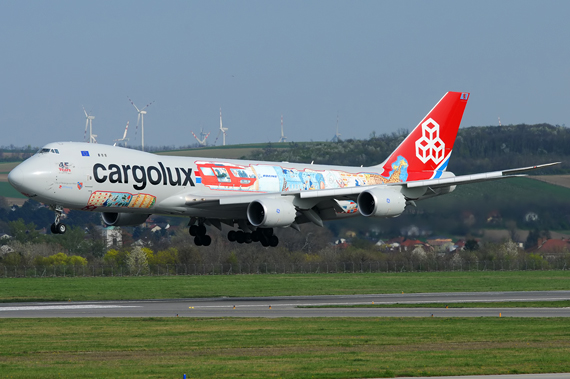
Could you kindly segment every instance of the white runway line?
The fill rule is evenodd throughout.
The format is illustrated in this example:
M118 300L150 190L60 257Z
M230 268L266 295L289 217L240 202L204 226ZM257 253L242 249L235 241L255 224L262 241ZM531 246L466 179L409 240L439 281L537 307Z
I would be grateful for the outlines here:
M136 308L141 306L132 306L110 305L105 305L90 304L86 305L63 305L41 306L29 306L7 307L0 307L0 311L12 311L45 310L61 310L84 309L98 309L121 308Z

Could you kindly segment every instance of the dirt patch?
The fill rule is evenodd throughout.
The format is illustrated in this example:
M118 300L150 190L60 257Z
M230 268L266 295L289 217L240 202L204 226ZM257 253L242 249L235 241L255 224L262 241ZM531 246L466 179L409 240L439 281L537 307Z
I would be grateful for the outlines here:
M25 198L18 198L6 197L5 199L10 206L13 205L21 206L29 199Z
M551 184L561 186L566 188L570 188L570 175L544 175L540 176L529 176L529 179L530 178L541 181Z

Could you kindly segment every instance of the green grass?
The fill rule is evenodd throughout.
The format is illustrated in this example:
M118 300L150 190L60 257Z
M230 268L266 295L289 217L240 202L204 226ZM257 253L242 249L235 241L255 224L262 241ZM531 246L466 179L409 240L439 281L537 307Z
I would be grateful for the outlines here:
M4 182L0 181L0 196L6 197L17 198L27 198L19 192L7 182Z
M160 299L169 298L266 296L317 295L373 294L388 293L455 292L490 291L570 290L570 271L493 271L489 272L453 272L357 274L295 274L188 276L132 277L4 278L0 279L0 302L19 301L58 301L70 299L74 301L95 300Z
M561 301L537 301L489 302L472 302L450 303L404 303L382 304L375 303L347 305L333 305L311 306L301 306L298 308L440 308L486 308L565 308L570 307L570 300L565 300Z
M570 334L567 319L549 318L547 322L532 318L453 318L385 318L267 319L112 318L102 319L0 319L0 371L2 377L13 378L175 378L187 374L189 378L351 378L413 376L570 372Z

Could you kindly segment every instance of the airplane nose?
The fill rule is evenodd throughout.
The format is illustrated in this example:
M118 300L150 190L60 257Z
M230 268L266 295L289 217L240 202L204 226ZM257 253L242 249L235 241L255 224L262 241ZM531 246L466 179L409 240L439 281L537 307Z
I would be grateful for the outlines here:
M8 180L11 185L19 191L22 192L20 189L25 181L25 173L20 164L9 172L8 176Z
M12 170L8 175L8 181L13 187L26 196L31 197L35 195L45 187L50 175L50 170L45 170L38 167L32 162L28 161L24 161Z

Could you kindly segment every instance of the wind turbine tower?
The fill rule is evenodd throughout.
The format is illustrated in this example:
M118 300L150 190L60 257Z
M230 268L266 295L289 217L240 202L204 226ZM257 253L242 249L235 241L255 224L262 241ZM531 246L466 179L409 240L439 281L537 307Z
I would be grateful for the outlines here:
M92 120L96 118L90 114L87 113L84 107L83 108L86 118L86 123L84 135L84 141L86 140L86 136L88 127L89 127L89 143L97 143L96 140L97 135L92 134Z
M220 110L220 127L219 132L214 143L214 146L216 143L218 138L219 138L221 132L223 135L223 146L227 145L226 144L226 132L228 129L229 128L224 128L222 124L222 116L221 107Z
M338 124L339 119L337 114L336 131L336 133L335 134L331 140L333 142L339 142L341 134L339 133Z
M154 101L151 102L141 109L138 108L131 99L127 96L129 100L134 107L137 111L138 112L137 123L137 130L138 128L138 124L140 119L141 125L141 139L142 151L144 151L144 115L148 113L144 110L147 108L151 105Z
M130 140L126 137L127 135L129 123L129 120L126 125L126 126L123 137L121 139L117 139L113 140L115 141L114 147L117 143L117 142L121 143L121 142L123 143L123 147L127 147L127 141Z
M281 115L281 137L279 141L280 142L286 142L287 138L284 134L283 123L283 115Z

